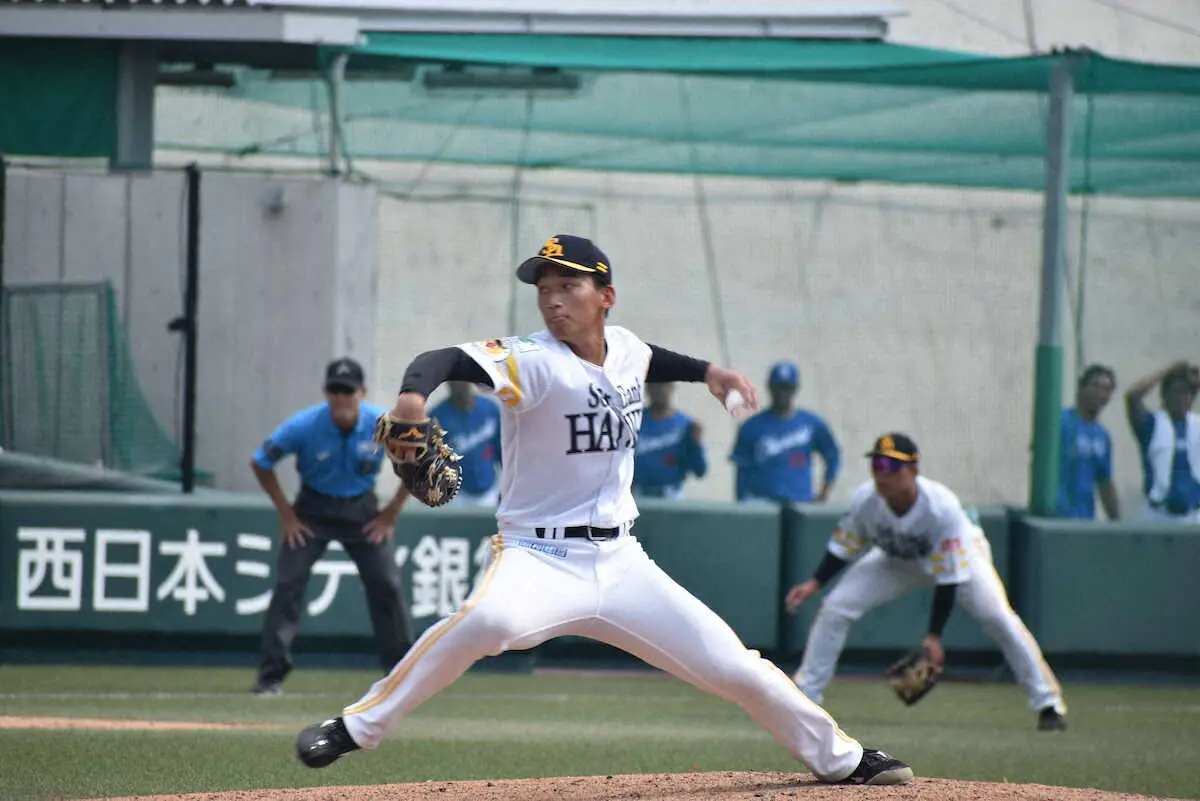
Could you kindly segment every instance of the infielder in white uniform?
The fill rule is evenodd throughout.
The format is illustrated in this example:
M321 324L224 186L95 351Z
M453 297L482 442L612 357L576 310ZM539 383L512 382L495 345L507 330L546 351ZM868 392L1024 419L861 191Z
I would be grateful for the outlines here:
M915 443L905 434L893 433L879 437L869 454L873 479L858 486L852 497L849 512L841 519L813 578L790 589L785 598L786 611L793 612L848 564L853 562L837 586L826 596L813 623L795 682L810 699L819 704L834 672L852 624L865 613L920 587L935 586L929 630L921 644L936 664L944 664L941 632L956 601L961 603L999 647L1028 696L1031 708L1039 712L1039 730L1065 730L1066 707L1059 685L1032 635L1011 607L993 562L990 546L982 530L968 518L957 496L946 486L918 475L919 452Z
M296 741L299 758L311 767L324 767L351 750L376 747L406 714L457 679L478 659L513 649L529 649L559 635L583 636L613 645L705 691L738 704L822 781L861 784L900 784L912 779L912 769L882 752L864 748L771 663L747 648L724 621L651 562L630 530L638 512L630 487L646 382L703 381L719 400L736 390L751 410L757 406L756 391L743 375L645 343L626 329L604 324L615 299L610 261L590 240L563 234L551 239L516 271L520 281L537 286L539 308L548 329L529 336L475 342L420 355L407 370L393 417L421 420L426 397L445 380L468 380L490 389L503 405L501 495L489 566L460 610L430 627L394 669L338 717L306 728Z

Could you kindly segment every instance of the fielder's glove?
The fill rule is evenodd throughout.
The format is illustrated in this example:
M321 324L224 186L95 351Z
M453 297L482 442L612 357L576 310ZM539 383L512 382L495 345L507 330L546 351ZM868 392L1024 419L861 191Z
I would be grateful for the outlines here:
M888 683L899 698L907 705L912 706L934 688L940 677L943 667L935 663L924 649L919 647L909 652L888 668L885 675Z
M462 481L461 457L442 439L446 433L438 424L437 420L426 418L420 421L402 420L385 413L377 419L373 438L384 446L395 472L412 495L427 506L436 507L450 502L460 490Z

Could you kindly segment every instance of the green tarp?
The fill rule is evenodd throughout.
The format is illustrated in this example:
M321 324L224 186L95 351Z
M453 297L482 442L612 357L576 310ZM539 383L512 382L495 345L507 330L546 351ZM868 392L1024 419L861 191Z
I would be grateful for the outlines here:
M936 184L1040 191L1044 188L1045 114L1050 74L1063 55L996 58L883 43L747 39L425 34L372 34L364 45L352 51L343 100L346 148L351 157L580 169ZM1200 196L1200 69L1126 62L1080 52L1077 72L1071 191L1146 196ZM310 81L282 80L263 73L244 73L235 88L224 93L225 102L245 104L255 123L184 128L160 117L161 145L232 151L318 155L327 150L324 88ZM517 76L552 67L579 77L579 88L547 91L486 88L437 89L425 77L448 67ZM361 68L396 68L393 79L353 80Z
M116 141L115 105L117 74L117 44L104 41L75 41L9 38L0 36L0 155L13 156L108 157L115 153Z
M1002 58L880 42L773 39L492 35L470 35L372 33L366 44L348 51L357 56L380 56L435 63L466 63L590 70L738 76L744 78L767 77L895 86L1044 91L1057 56ZM1089 53L1089 66L1079 78L1080 90L1097 92L1172 93L1200 95L1200 69L1124 61Z

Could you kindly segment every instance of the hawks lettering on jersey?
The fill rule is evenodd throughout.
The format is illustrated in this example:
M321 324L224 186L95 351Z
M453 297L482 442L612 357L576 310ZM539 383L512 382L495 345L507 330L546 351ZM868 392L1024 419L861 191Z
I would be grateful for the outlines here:
M625 328L610 326L604 329L608 350L603 367L582 360L545 330L527 337L508 337L458 346L486 371L492 382L492 393L503 402L501 418L502 464L498 518L501 530L572 525L612 526L632 521L638 514L630 489L633 473L633 460L644 407L644 382L650 356L649 347Z
M968 551L975 538L982 535L963 510L957 496L942 484L918 476L918 497L914 506L903 515L896 515L875 489L873 482L868 481L858 487L853 495L849 512L840 520L827 549L836 556L847 561L855 560L873 545L894 559L919 562L923 571L941 584L958 584L970 577Z
M642 387L638 385L627 387L615 385L615 395L593 384L589 386L588 407L591 411L567 414L569 437L568 455L601 451L614 451L619 448L636 449L643 410ZM615 418L607 410L614 410L619 416Z

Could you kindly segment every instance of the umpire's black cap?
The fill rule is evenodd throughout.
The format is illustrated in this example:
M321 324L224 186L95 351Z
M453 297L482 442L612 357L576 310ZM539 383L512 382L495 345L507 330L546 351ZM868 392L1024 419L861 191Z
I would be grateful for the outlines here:
M326 390L339 389L359 390L365 387L364 371L361 364L349 357L343 357L330 362L326 368L325 385Z
M875 441L874 446L865 456L874 457L880 456L904 462L919 462L919 451L915 442L907 435L897 432L893 432L882 435Z
M529 284L537 284L539 268L544 264L551 264L593 275L602 285L612 285L612 269L607 256L589 239L572 235L561 234L551 238L542 246L537 255L526 260L518 267L517 276L522 282Z

